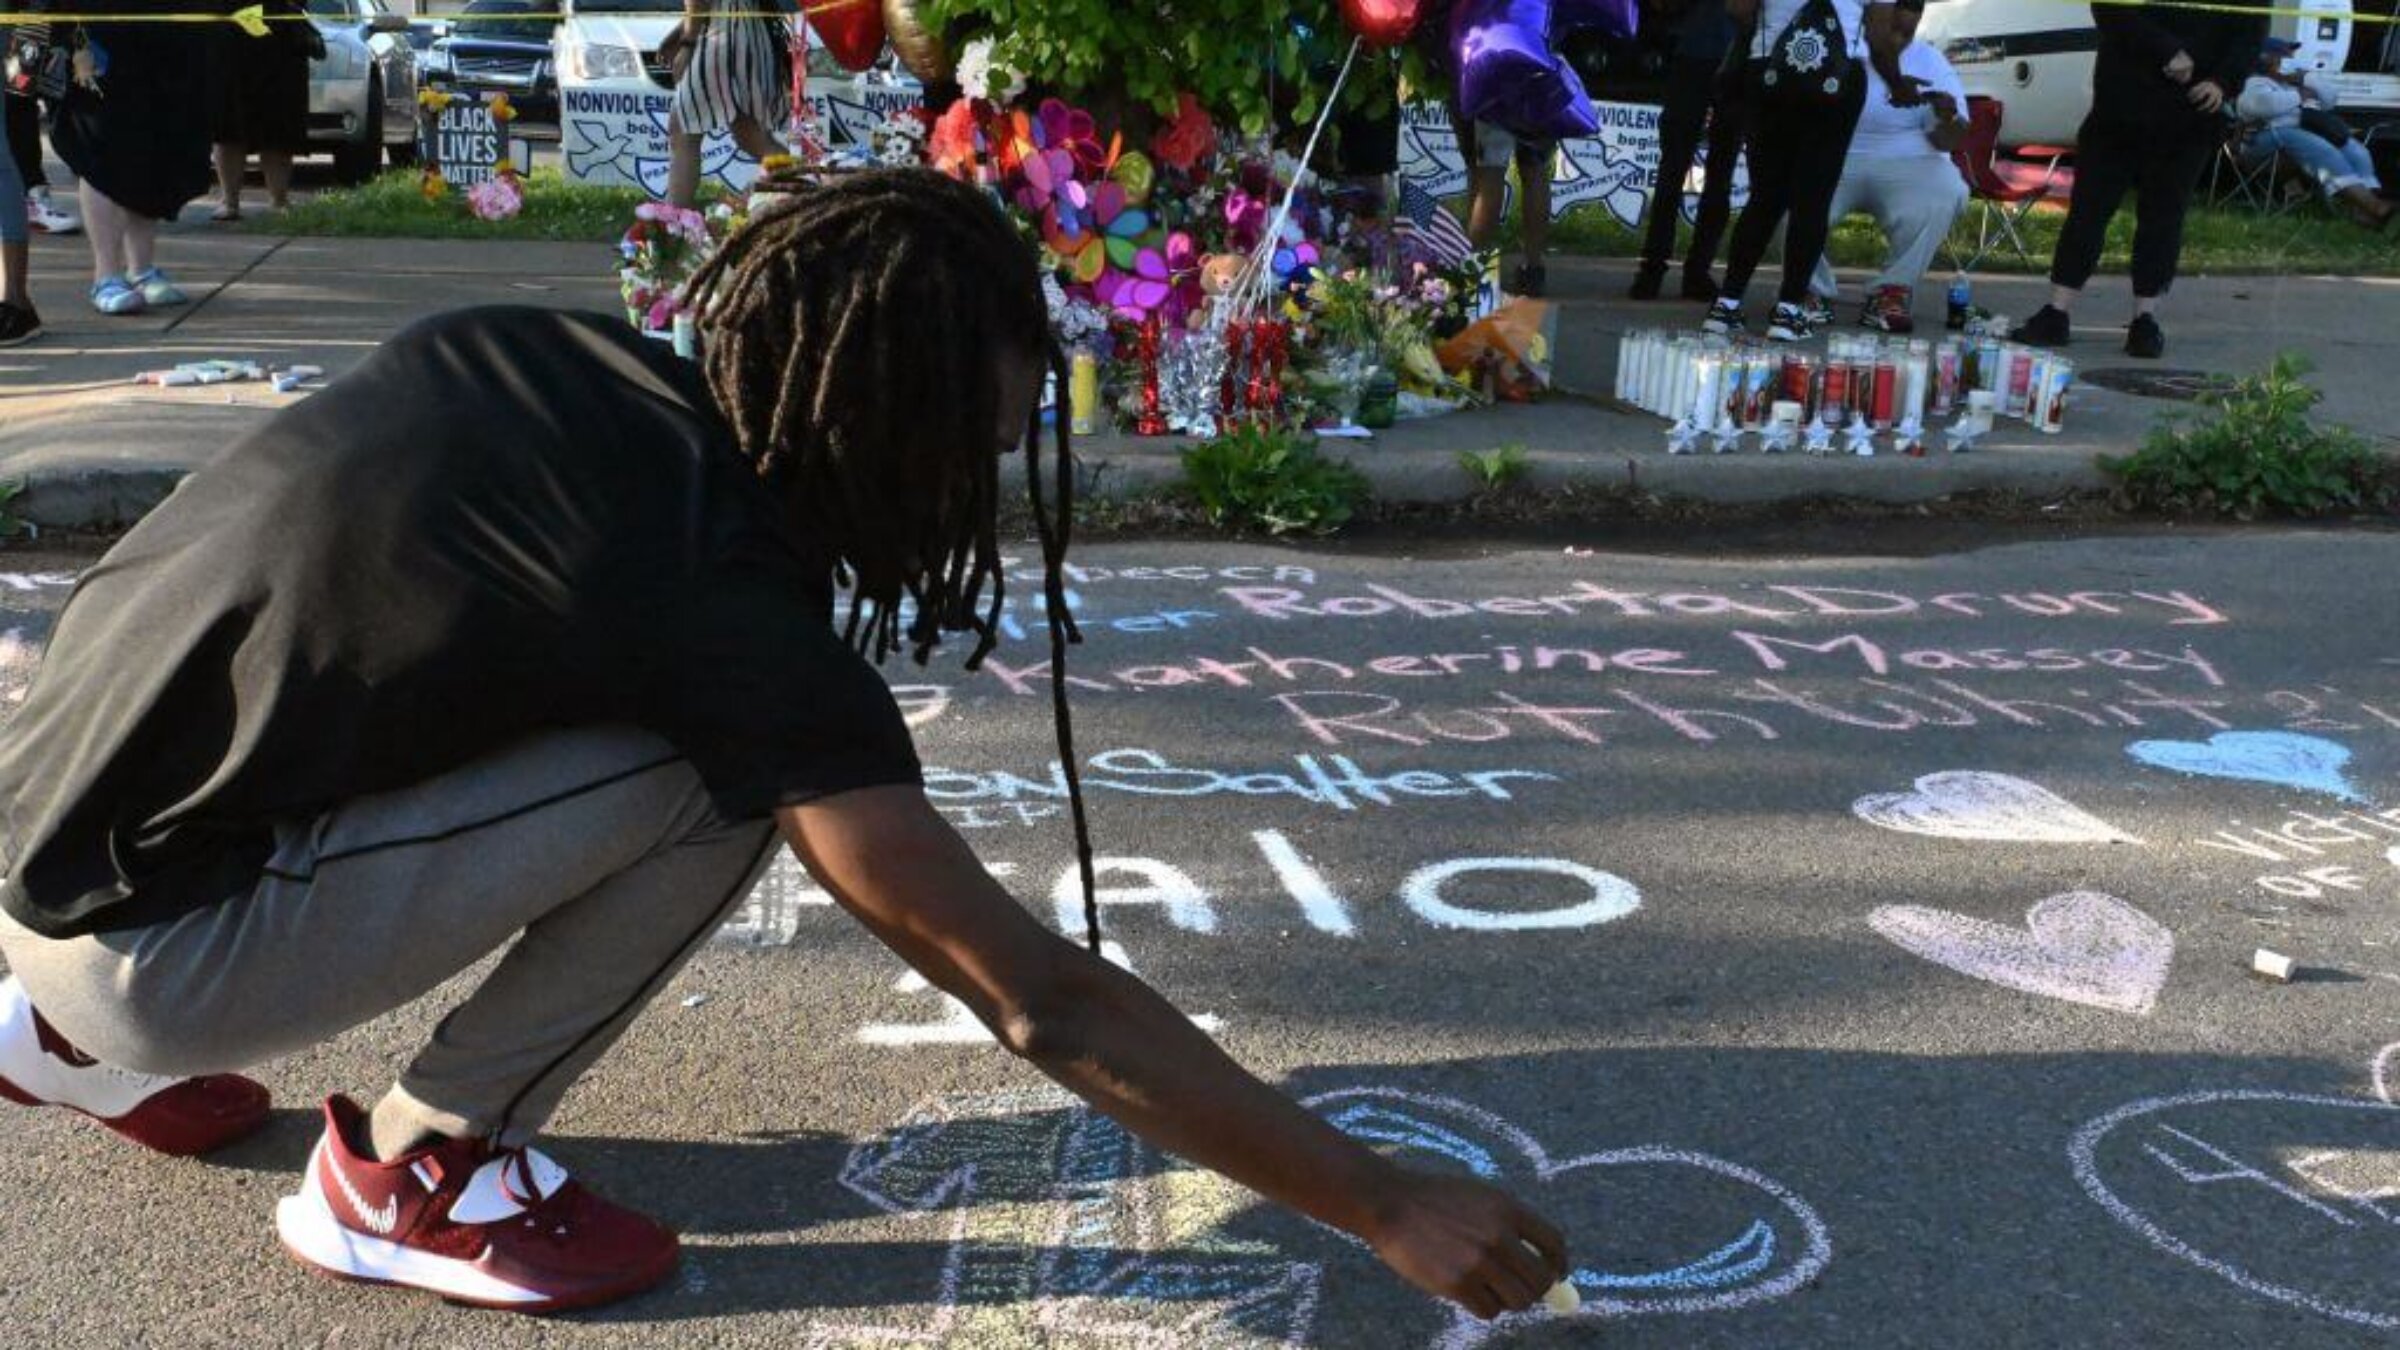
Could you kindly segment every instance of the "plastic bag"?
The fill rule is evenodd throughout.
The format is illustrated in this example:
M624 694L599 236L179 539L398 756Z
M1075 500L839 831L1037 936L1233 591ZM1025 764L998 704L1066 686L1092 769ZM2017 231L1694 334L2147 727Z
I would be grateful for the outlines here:
M1556 318L1552 306L1544 301L1521 297L1509 300L1493 314L1475 322L1440 346L1436 354L1444 369L1500 401L1530 402L1550 387Z

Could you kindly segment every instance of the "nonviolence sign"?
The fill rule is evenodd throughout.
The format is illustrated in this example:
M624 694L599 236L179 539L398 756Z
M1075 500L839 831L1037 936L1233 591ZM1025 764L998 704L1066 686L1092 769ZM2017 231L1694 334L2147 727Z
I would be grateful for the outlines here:
M640 187L654 196L664 196L669 162L668 119L674 96L666 90L567 89L562 90L561 154L569 180L603 186ZM923 104L922 90L917 85L863 79L810 81L807 96L828 148L837 152L865 146L875 126ZM757 174L757 163L739 151L729 134L719 133L703 141L701 176L736 191L746 190Z

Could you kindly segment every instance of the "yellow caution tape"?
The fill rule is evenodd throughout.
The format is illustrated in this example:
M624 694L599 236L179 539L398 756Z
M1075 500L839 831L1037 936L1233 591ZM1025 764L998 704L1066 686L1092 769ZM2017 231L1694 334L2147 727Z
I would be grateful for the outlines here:
M13 20L20 23L139 23L198 24L232 22L254 36L263 34L263 24L309 20L312 16L301 14L264 14L257 5L233 13L38 13L0 14L0 28ZM2353 10L2324 10L2214 2L2207 0L2049 0L2053 3L2113 6L2241 15L2266 18L2345 19L2357 24L2400 25L2400 15ZM522 24L531 21L562 22L575 16L562 10L481 15L457 14L420 17L459 26L482 23ZM810 0L798 6L798 14L810 16L876 4L880 0ZM793 10L752 10L744 11L711 11L708 18L793 18Z

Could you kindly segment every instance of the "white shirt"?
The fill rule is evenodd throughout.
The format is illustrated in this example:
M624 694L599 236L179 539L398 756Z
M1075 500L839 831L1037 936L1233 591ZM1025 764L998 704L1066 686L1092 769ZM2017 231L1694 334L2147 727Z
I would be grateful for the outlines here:
M2251 76L2246 82L2236 102L2236 115L2244 123L2259 127L2290 127L2298 125L2302 104L2330 110L2336 103L2333 88L2312 70L2303 77L2305 92L2260 74Z
M1765 57L1772 49L1772 45L1804 6L1808 0L1762 0L1760 19L1750 52L1755 57ZM1869 0L1831 0L1852 57L1863 60L1865 53L1864 30L1864 11Z
M1865 92L1866 102L1850 146L1850 158L1896 159L1919 158L1947 159L1947 153L1935 147L1928 138L1938 119L1931 103L1900 109L1889 103L1888 86L1869 62ZM1960 116L1965 116L1966 95L1957 73L1938 49L1919 39L1904 49L1898 62L1903 75L1922 81L1925 93L1946 92L1955 102Z

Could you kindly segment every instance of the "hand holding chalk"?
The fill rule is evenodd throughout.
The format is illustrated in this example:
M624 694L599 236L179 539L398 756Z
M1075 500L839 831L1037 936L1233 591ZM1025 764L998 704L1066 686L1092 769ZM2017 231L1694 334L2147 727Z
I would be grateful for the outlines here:
M1545 1219L1502 1191L1470 1178L1401 1170L1382 1189L1385 1199L1370 1228L1361 1233L1385 1263L1416 1287L1459 1304L1477 1317L1487 1320L1543 1305L1557 1311L1581 1306L1579 1296L1561 1280L1570 1267L1561 1235Z
M1580 1310L1582 1305L1579 1289L1568 1279L1560 1279L1545 1292L1541 1300L1551 1313L1562 1316L1570 1315ZM1530 1243L1523 1243L1526 1249L1540 1259L1548 1259Z

